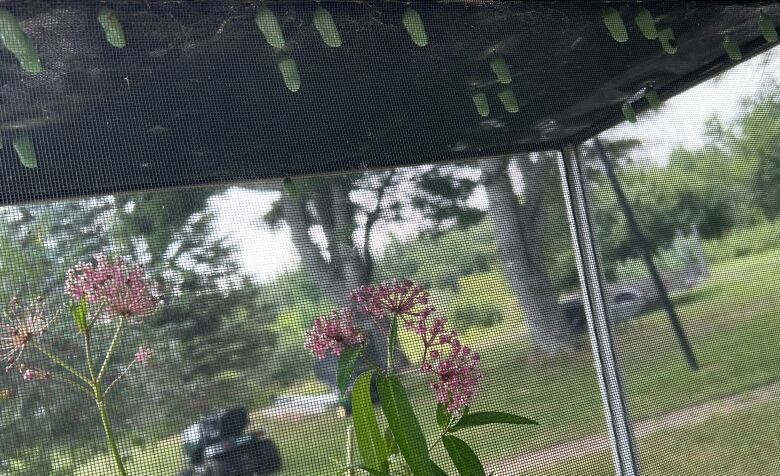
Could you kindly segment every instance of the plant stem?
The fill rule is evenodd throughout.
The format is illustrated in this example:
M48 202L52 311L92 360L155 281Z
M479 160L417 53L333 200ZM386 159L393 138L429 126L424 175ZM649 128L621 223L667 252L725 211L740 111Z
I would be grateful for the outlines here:
M94 364L92 356L91 341L91 334L89 330L87 330L84 335L84 345L85 351L88 370L91 379L94 383L97 379L94 369Z
M124 318L120 318L114 335L107 351L107 352L96 379L98 382L102 381L115 348L115 346L118 340L124 325Z
M53 354L44 347L36 343L28 344L32 346L53 362L61 367L91 387L94 386L92 382L80 372L76 370Z
M98 409L105 434L108 444L115 462L117 471L120 476L127 476L127 473L122 462L121 457L115 439L106 407L100 391L99 385L95 385L94 388L95 393L94 396L95 402Z

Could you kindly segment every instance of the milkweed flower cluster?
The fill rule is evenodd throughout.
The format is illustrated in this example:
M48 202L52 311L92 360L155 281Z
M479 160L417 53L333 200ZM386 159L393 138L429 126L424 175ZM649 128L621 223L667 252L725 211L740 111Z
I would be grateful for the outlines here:
M151 284L145 273L144 269L141 265L129 266L120 256L110 259L103 255L97 255L94 259L94 263L81 263L68 271L65 287L66 293L76 300L80 299L85 296L89 302L103 306L105 314L104 318L111 319L120 317L138 321L154 312L160 303L160 298L153 293Z
M0 320L0 359L6 363L6 371L18 370L23 380L30 382L51 380L65 383L89 396L95 402L118 473L123 476L127 474L113 432L105 400L110 392L135 364L141 364L152 358L152 350L142 345L134 354L133 359L117 377L107 383L105 370L109 368L126 321L140 323L160 306L161 300L152 290L152 286L142 266L126 263L122 257L109 258L104 255L98 255L89 263L80 263L67 272L64 286L66 294L75 301L67 309L72 318L72 330L83 336L86 372L50 350L44 342L37 342L54 320L50 318L43 299L39 298L29 305L25 305L18 299L14 299ZM103 321L115 323L115 331L99 366L94 365L93 358L95 353L94 339L105 337L106 333L93 333L94 323ZM21 360L22 355L29 346L52 366L52 370L30 366Z
M134 361L139 363L143 363L150 359L153 353L148 347L140 346L134 356Z
M318 359L322 359L330 352L336 355L340 355L344 348L357 345L363 343L363 337L354 325L353 312L350 308L333 311L330 315L317 317L314 321L312 328L306 332L305 348L311 351Z
M20 358L28 344L45 332L52 320L48 315L46 306L42 298L37 298L33 303L25 304L18 298L13 298L0 324L0 358L7 364L6 371L11 370Z
M357 309L347 308L336 311L329 317L322 316L316 319L312 328L307 332L306 347L320 360L330 351L338 356L345 346L362 344L362 339L354 339L362 334L355 326L353 317L355 310L371 317L376 325L387 328L387 317L396 316L402 329L416 334L422 345L423 353L419 369L424 373L435 376L435 380L430 384L438 403L445 404L451 413L471 404L476 395L482 375L477 366L480 358L479 354L461 343L455 330L448 329L446 317L434 315L436 309L430 304L430 294L424 287L409 280L401 280L372 285L364 285L352 292L351 297Z

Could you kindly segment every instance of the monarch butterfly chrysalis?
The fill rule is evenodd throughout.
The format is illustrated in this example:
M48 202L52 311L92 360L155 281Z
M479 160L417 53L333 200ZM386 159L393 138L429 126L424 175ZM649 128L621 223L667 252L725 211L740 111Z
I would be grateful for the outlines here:
M652 85L647 85L644 96L647 101L649 106L656 109L660 106L660 100L657 92Z
M16 19L11 12L4 8L0 8L0 38L5 46L17 59L24 70L31 73L37 73L43 71L37 51L31 40L24 32Z
M638 27L645 38L652 40L658 38L658 33L655 21L651 13L644 7L639 7L635 16L635 22Z
M777 42L778 38L778 34L773 22L768 16L761 12L759 19L759 28L764 39L768 42Z
M742 53L739 44L732 40L729 35L726 35L723 40L723 47L726 52L730 58L734 61L738 61L742 59Z
M260 7L257 11L255 18L256 25L263 35L266 41L269 45L280 49L284 47L285 42L279 22L273 12L268 7Z
M628 122L635 123L637 119L633 106L629 101L623 102L623 104L621 109L624 117Z
M602 21L609 31L613 39L618 42L626 42L628 39L628 34L624 23L618 11L612 7L606 7L601 9L601 13Z
M487 96L484 92L480 92L472 95L472 100L480 116L487 117L490 113L490 111Z
M404 12L402 16L402 22L410 37L415 44L420 47L425 47L428 43L428 37L421 17L415 9L408 7Z
M675 36L673 31L670 26L665 26L658 29L658 38L661 45L664 50L667 54L675 54L677 51L677 44Z
M327 46L335 48L342 46L342 40L334 20L330 13L324 8L320 6L315 10L313 19L315 27L319 33L323 41Z
M107 8L101 8L98 15L98 21L104 31L107 42L116 48L124 48L126 44L123 27L116 13Z
M492 58L490 62L490 66L492 70L496 76L499 82L503 84L507 84L511 83L512 79L508 66L504 57L499 55Z
M498 97L505 109L509 113L517 113L519 110L519 106L515 95L511 87L507 87L498 92Z
M35 148L33 143L28 136L18 136L13 141L13 145L18 157L19 157L21 164L28 168L37 168L37 158Z
M285 57L279 61L278 66L283 78L286 88L292 92L296 92L300 89L301 83L298 69L295 60L290 57Z

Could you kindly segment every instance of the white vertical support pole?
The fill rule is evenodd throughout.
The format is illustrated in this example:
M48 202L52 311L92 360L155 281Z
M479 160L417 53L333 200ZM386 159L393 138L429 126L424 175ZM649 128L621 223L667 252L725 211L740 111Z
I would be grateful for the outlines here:
M610 440L616 476L639 476L640 472L635 450L633 431L626 402L623 383L613 341L600 266L587 198L583 170L576 146L569 145L560 151L559 166L563 192L575 255L590 339Z

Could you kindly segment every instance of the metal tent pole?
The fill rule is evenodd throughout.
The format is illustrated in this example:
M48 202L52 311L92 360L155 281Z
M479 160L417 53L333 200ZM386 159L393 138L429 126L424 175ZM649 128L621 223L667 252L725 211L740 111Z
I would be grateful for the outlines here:
M665 285L652 258L650 246L640 229L633 211L617 178L612 162L600 140L595 138L595 147L600 160L604 166L609 181L627 221L630 230L638 247L643 260L658 291L663 306L671 322L675 335L684 354L686 360L691 370L695 371L699 370L699 365L677 314L674 306L670 299Z
M579 279L582 287L584 304L593 356L607 423L616 476L640 476L640 469L635 449L634 437L626 401L623 383L608 318L602 274L599 266L594 232L590 216L582 170L576 147L567 145L561 152L559 167L562 186L576 259Z

